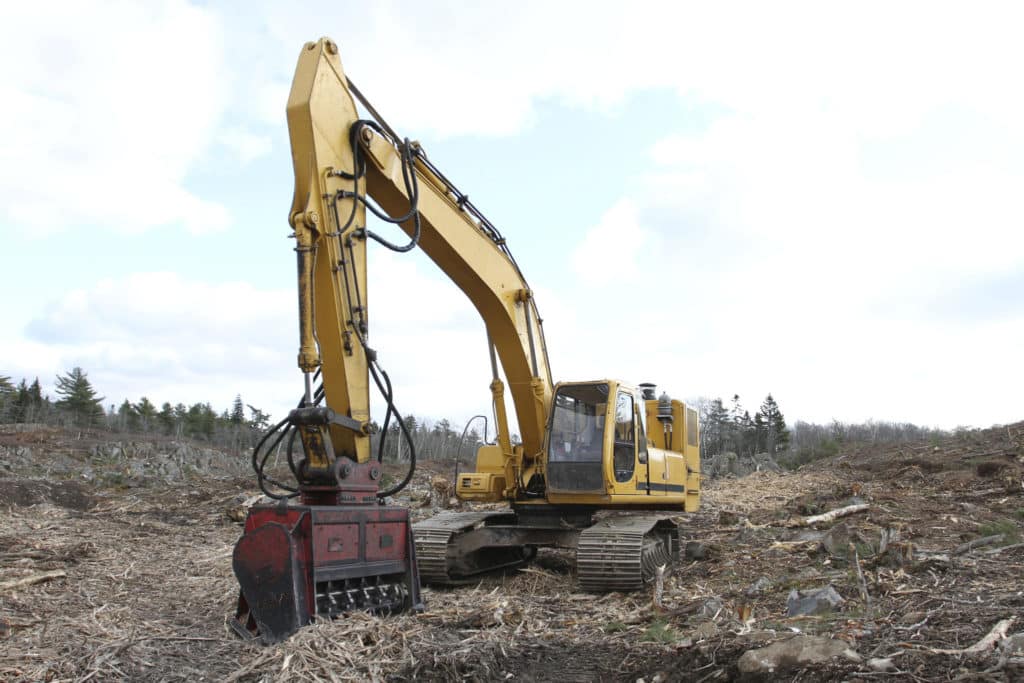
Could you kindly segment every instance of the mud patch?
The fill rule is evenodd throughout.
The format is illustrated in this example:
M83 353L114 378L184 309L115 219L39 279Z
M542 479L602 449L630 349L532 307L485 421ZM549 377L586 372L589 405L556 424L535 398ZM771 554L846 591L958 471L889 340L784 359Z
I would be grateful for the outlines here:
M76 481L52 482L33 480L0 480L0 506L11 507L25 507L47 502L65 508L80 511L88 510L95 506L95 499L88 493L83 485Z

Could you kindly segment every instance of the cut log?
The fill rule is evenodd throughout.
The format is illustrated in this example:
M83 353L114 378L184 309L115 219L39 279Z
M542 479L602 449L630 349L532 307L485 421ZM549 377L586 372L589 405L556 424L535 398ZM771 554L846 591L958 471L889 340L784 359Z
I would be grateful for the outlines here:
M976 548L995 544L1005 539L1003 534L997 534L976 539L958 546L950 553L954 556L960 555Z
M23 587L59 578L64 578L67 576L65 571L61 570L54 570L0 583L0 592Z
M852 505L837 509L824 513L803 518L795 521L791 526L808 526L824 522L830 522L842 517L868 510L870 506L866 503Z
M1016 620L1016 617L1010 617L997 623L988 634L975 644L967 648L961 649L942 649L924 648L928 652L937 654L956 655L981 654L992 650L1003 640L1007 637L1007 632Z

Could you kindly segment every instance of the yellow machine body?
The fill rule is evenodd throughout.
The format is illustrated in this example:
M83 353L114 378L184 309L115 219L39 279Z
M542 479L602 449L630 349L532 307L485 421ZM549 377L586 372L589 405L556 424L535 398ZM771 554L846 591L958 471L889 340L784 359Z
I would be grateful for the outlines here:
M459 474L455 494L467 501L510 503L509 512L473 512L461 517L441 516L414 525L415 551L422 580L437 583L460 582L496 568L518 566L543 547L576 548L581 586L589 590L634 589L652 577L652 570L678 554L679 534L676 524L664 515L629 515L629 521L598 519L601 510L694 512L700 501L699 427L694 410L664 394L656 398L652 385L635 386L615 380L553 383L542 322L534 295L501 233L429 159L421 147L393 131L345 75L336 43L324 38L306 44L300 55L287 108L296 184L290 215L298 262L299 366L306 376L306 396L292 421L301 437L305 458L296 474L307 481L302 495L345 499L340 482L355 473L379 476L370 451L370 378L381 388L375 350L370 346L366 259L368 238L400 252L419 247L470 300L485 325L492 371L489 386L496 426L496 442L479 447L475 471ZM382 238L367 227L368 209L404 231L411 241L403 248ZM505 391L512 399L520 441L513 442ZM357 100L373 118L360 119ZM319 372L323 390L311 390ZM386 389L390 416L397 413Z
M581 485L578 477L569 477L562 487L549 477L544 500L524 500L522 504L535 505L547 504L592 506L600 508L677 508L694 512L700 505L700 481L699 427L696 412L679 400L669 399L670 412L663 412L659 420L659 399L647 399L634 387L611 379L591 382L559 383L553 394L558 397L563 388L606 385L610 395L620 399L598 404L595 415L578 417L581 421L593 416L594 440L590 445L600 445L599 458L588 460L588 483ZM559 466L559 455L566 451L566 431L576 425L561 425L557 416L552 419L541 456L528 460L516 453L506 459L497 445L486 445L477 450L476 471L460 473L456 486L457 495L464 500L491 502L520 498L518 487L508 483L529 481L534 476L543 476ZM629 404L625 411L618 409L622 399ZM573 465L577 474L583 473L583 465ZM522 462L526 463L520 474L515 467ZM582 432L573 435L577 440Z

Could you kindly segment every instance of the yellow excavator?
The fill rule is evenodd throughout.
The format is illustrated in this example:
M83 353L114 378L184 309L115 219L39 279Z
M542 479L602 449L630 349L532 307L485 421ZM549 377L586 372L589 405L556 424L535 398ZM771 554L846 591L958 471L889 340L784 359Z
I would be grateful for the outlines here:
M304 395L290 415L270 430L252 452L259 486L278 503L253 506L232 561L241 590L234 628L241 634L275 642L314 618L357 609L382 613L423 608L419 583L454 584L472 581L485 572L526 564L542 546L575 550L579 588L592 591L637 589L679 553L679 532L670 515L697 510L700 499L699 429L696 411L647 384L633 385L612 379L553 383L538 305L503 236L428 158L421 146L397 135L343 72L336 43L325 37L302 48L287 106L296 187L289 217L297 254L300 347L297 361L305 380ZM497 430L496 442L479 447L475 471L457 474L456 493L461 499L485 503L508 502L507 510L444 513L412 526L406 509L384 503L410 481L416 461L411 436L395 405L390 382L370 344L366 249L370 240L398 252L421 248L471 301L486 325L492 374L490 389ZM398 484L381 491L383 443L393 418L410 450L409 470ZM381 391L387 410L377 453L371 450L370 381ZM280 481L268 473L267 460L284 449L294 482ZM405 231L399 244L368 228L368 213ZM521 442L513 443L506 404L506 387L514 405ZM371 118L359 117L357 99Z

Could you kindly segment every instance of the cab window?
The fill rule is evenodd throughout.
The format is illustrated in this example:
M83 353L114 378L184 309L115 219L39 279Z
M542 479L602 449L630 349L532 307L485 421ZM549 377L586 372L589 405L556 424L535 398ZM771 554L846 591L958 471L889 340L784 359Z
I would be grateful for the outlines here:
M619 392L616 402L615 422L614 457L613 463L616 481L621 482L629 481L633 477L636 460L636 439L634 399L630 394Z

